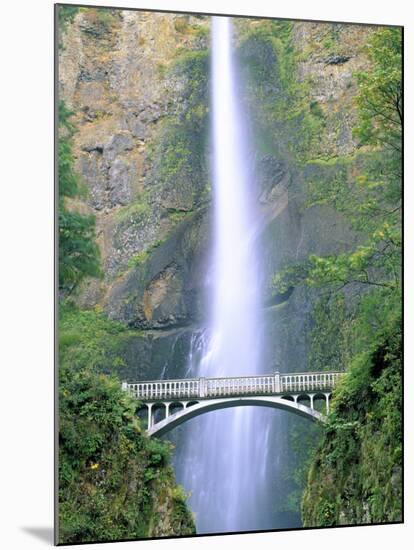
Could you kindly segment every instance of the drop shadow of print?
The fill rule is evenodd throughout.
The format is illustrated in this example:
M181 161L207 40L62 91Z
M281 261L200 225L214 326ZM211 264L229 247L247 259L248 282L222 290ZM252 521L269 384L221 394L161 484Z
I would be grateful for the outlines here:
M45 542L49 543L50 545L54 545L54 534L53 527L39 527L35 526L33 527L21 527L21 530L26 533L33 536L33 537Z

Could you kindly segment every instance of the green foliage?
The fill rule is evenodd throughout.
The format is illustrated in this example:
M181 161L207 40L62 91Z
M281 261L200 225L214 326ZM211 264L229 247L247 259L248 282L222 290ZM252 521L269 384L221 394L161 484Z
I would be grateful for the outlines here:
M350 329L352 325L352 316L347 310L345 297L343 293L339 293L332 295L326 295L321 297L313 308L310 331L310 349L308 357L308 364L311 365L311 369L317 371L322 371L326 370L337 371L343 370L344 366L348 361L350 357L350 351L352 344L352 340L350 336Z
M321 205L331 205L345 215L355 229L361 231L375 231L381 221L387 221L394 224L398 222L399 216L399 207L401 198L400 163L398 156L389 151L365 151L350 156L331 159L327 162L313 161L308 164L318 170L316 176L308 178L308 206Z
M288 425L288 443L290 451L290 460L285 465L282 474L287 484L287 491L283 506L279 508L280 511L295 512L299 509L306 483L308 472L313 460L316 451L323 435L321 427L317 424L311 423L306 419L300 419L296 418ZM319 402L315 401L315 406Z
M277 288L288 288L302 283L328 292L314 307L310 360L320 368L329 363L346 368L347 374L335 391L325 435L312 463L302 503L302 518L305 526L326 526L346 524L397 521L401 520L402 495L401 478L402 474L401 307L401 65L401 34L399 29L382 29L372 34L366 48L372 62L371 71L358 74L359 93L356 99L359 121L354 133L364 146L357 154L310 164L315 175L309 180L308 207L330 205L344 215L358 235L358 244L348 251L326 257L310 256L305 262L289 266L274 276L273 283ZM345 305L340 289L357 282L351 307Z
M400 258L399 248L401 244L398 236L389 232L389 228L385 224L379 233L375 233L367 245L360 245L353 252L323 257L312 255L304 262L292 265L274 275L272 281L273 287L280 292L284 292L292 286L303 283L311 287L320 287L333 286L336 291L351 283L392 288L396 288L399 283L399 275L398 266ZM381 234L389 236L396 245L387 255L376 247Z
M95 219L93 215L85 215L67 208L65 197L72 198L84 196L85 192L79 177L74 168L74 158L72 148L72 136L76 130L70 119L73 115L62 100L59 104L58 174L59 202L58 230L59 234L59 289L66 294L71 293L85 277L97 277L101 276L99 250L95 240Z
M65 29L69 23L72 23L76 15L80 10L80 8L76 6L64 5L57 6L58 14L58 22L61 29L65 31Z
M57 16L58 38L58 46L59 50L63 50L64 48L62 41L62 35L70 24L73 23L75 17L81 8L75 6L65 5L60 5L56 7L57 11Z
M357 100L360 120L359 125L355 130L355 135L364 143L386 146L401 153L402 97L402 28L386 28L374 33L366 46L366 50L373 64L373 71L357 73L359 92Z
M64 102L60 100L58 108L58 120L60 129L58 143L58 163L59 185L59 197L74 197L80 194L80 186L79 177L74 170L74 162L71 138L76 129L69 119L75 114L69 110Z
M332 160L328 163L318 163L317 175L308 181L308 206L323 205L332 206L346 217L352 226L360 235L360 244L353 250L328 257L310 256L306 264L289 266L274 276L274 286L284 288L298 284L302 281L311 286L332 285L333 288L353 284L398 288L401 275L401 130L402 110L401 97L401 33L399 29L382 29L373 34L366 47L373 63L372 71L357 74L360 86L357 99L359 123L354 132L371 149L352 156Z
M98 310L81 310L66 301L60 304L59 327L59 346L60 360L63 365L71 363L75 369L87 366L103 372L109 372L120 364L121 358L117 354L123 340L128 334L128 330L120 323L108 319Z
M98 249L94 240L95 236L95 219L93 215L85 215L70 211L61 205L59 209L59 282L60 289L69 292L73 290L79 283L83 279L88 276L92 277L96 277L100 275L99 258Z
M206 96L209 74L208 66L209 60L209 53L207 49L197 50L191 50L185 49L177 58L171 70L176 76L185 78L186 84L184 93L188 106L185 113L185 119L189 121L194 118L193 123L197 124L198 129L201 129L202 124L208 109L207 108Z
M353 315L348 311L344 294L339 293L332 295L323 295L316 303L313 309L309 325L306 329L310 336L310 347L308 355L308 361L309 369L313 371L341 371L350 359L353 341L355 336L352 329L354 320ZM309 471L315 459L316 452L321 442L324 432L318 424L311 424L306 420L299 420L295 418L288 430L290 460L285 466L284 476L287 484L286 503L283 510L293 512L299 509L307 481ZM325 402L321 400L315 400L314 407L325 415ZM325 509L320 525L326 525L327 517Z
M362 301L352 336L359 341L356 345L357 351L349 362L348 372L335 393L326 433L309 472L308 482L302 504L302 515L305 526L312 526L394 521L401 521L402 494L401 476L402 470L402 349L400 304L394 301L394 297L384 291L378 291L369 295ZM382 311L382 322L378 325L371 315L374 304ZM371 325L371 331L364 332L367 325Z
M103 315L94 311L82 311L66 303L60 309L59 351L60 355L59 384L59 505L60 543L71 543L140 538L152 536L153 517L157 515L161 496L163 494L163 511L167 526L161 535L194 534L194 522L185 505L185 494L178 514L176 505L177 493L173 472L169 463L171 450L169 444L146 437L137 415L138 402L122 391L119 379L115 375L108 376L105 372L115 372L122 361L120 354L122 343L130 332L122 325L109 320Z
M210 32L209 26L200 25L196 24L190 24L188 16L182 16L175 19L174 26L175 29L178 33L183 34L189 37L196 36L194 37L206 38L209 36Z
M178 126L171 129L165 136L165 148L164 153L160 167L160 177L164 180L169 180L174 178L192 169L190 164L189 166L188 160L191 156L191 144L187 134ZM173 140L174 139L174 146L171 145Z

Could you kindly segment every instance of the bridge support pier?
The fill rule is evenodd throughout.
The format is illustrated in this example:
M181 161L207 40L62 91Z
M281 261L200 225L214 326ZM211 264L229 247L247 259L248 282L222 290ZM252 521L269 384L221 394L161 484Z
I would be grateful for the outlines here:
M295 403L297 403L298 399L298 395L292 395L294 402Z
M313 411L314 407L314 394L309 394L310 402L310 407Z
M147 403L148 413L148 431L153 425L153 418L152 411L153 403Z
M328 393L323 394L325 395L326 403L326 413L328 416L330 409L329 402L329 398L330 394Z
M170 412L169 407L170 409L171 402L166 402L164 403L165 407L165 418L168 418L170 416Z

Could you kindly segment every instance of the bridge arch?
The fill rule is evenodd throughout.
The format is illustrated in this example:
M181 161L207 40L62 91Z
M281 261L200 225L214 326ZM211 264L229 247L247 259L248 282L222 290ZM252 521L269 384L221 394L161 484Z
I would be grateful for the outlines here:
M291 400L280 397L268 396L250 396L248 397L226 398L222 399L204 400L183 409L167 417L153 425L148 430L148 436L161 436L178 426L191 419L211 411L241 406L260 406L289 411L300 416L305 417L315 422L326 422L326 416L314 409Z

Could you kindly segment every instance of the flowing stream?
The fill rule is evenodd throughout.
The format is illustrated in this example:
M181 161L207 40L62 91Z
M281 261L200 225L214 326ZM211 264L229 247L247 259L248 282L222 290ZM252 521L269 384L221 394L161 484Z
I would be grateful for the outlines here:
M194 336L189 361L189 374L196 376L214 376L251 375L268 371L261 363L261 317L260 276L257 235L256 195L247 132L240 99L236 64L233 53L231 19L224 17L212 17L212 103L211 107L213 153L212 157L214 226L211 271L208 284L210 309L208 328ZM178 452L176 463L177 478L191 494L189 503L196 516L197 533L244 531L268 528L269 489L267 485L267 440L269 436L271 417L269 411L253 407L240 407L208 413L192 420L184 429L182 450Z

